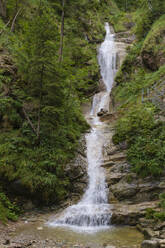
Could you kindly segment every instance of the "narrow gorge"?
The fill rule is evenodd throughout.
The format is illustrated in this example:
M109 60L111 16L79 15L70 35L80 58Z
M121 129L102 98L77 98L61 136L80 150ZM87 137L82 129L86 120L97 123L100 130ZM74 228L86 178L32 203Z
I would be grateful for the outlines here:
M104 41L98 48L98 62L100 66L100 70L102 79L102 91L94 95L90 110L86 111L85 117L91 128L91 131L85 135L87 163L86 168L88 176L88 183L87 188L79 202L66 208L55 215L51 214L45 216L41 222L39 221L33 225L29 223L18 228L16 239L23 237L27 237L31 236L35 239L38 235L41 240L48 238L53 241L56 236L61 240L63 245L67 247L73 247L73 243L78 243L77 247L84 247L85 244L92 248L109 247L113 248L130 247L139 247L143 236L133 227L118 227L112 224L111 216L114 220L113 211L116 206L112 194L111 189L108 185L107 175L111 172L108 172L106 167L109 167L112 162L108 162L110 157L109 152L113 150L114 146L112 142L113 128L113 121L111 126L111 117L113 119L113 114L111 108L110 94L113 86L116 73L126 54L125 50L126 44L121 42L115 42L115 35L112 27L110 27L108 23L105 23L106 36ZM21 236L18 233L23 229ZM75 163L77 163L77 159L75 159ZM45 222L45 218L49 220ZM59 241L59 248L61 244Z
M165 248L165 109L165 1L159 0L69 0L0 0L0 248Z

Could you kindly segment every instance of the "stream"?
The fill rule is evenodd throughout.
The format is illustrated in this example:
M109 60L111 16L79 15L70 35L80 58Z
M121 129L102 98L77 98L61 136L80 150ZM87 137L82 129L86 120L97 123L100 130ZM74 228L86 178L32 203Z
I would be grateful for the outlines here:
M113 84L116 71L116 57L117 49L115 45L115 35L111 33L110 27L108 23L105 24L106 34L105 39L98 50L98 62L100 66L101 75L106 89L94 95L91 111L86 117L86 118L91 127L90 133L86 134L88 169L88 186L82 198L78 203L67 208L61 213L57 215L50 214L43 220L32 223L27 223L20 227L16 232L16 237L28 237L42 241L49 240L54 240L56 246L50 245L40 247L86 247L97 248L106 247L113 248L128 247L126 248L140 247L143 237L134 227L116 227L111 225L111 204L108 203L108 188L106 182L104 169L101 165L104 160L104 146L109 135L109 131L108 124L101 121L97 114L101 111L108 113L109 109L110 94Z

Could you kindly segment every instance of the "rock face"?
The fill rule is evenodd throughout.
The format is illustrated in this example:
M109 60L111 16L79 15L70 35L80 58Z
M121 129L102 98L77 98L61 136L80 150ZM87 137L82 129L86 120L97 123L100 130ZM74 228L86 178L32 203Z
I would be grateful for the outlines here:
M111 220L111 224L122 225L120 224L128 225L137 226L139 230L143 233L146 240L142 244L141 248L152 248L156 247L165 248L165 223L158 224L154 220L145 218L146 214L146 210L150 208L158 211L160 210L159 203L159 194L165 191L165 175L162 174L161 178L154 179L153 177L139 178L131 169L131 165L127 162L126 153L127 144L121 144L117 146L113 145L112 140L113 132L113 123L111 123L111 133L109 143L106 144L104 154L104 160L102 166L106 172L106 179L109 190L109 202L111 207L110 212L112 213Z
M158 204L158 201L154 201L156 202L145 202L137 204L121 203L117 203L113 204L111 211L112 211L111 223L114 224L134 225L136 225L139 223L139 219L145 216L145 212L147 208L156 208Z
M112 212L111 223L116 224L137 225L140 221L145 215L148 208L159 209L158 202L158 196L165 188L165 184L160 182L165 182L165 176L162 175L161 179L157 180L150 177L143 178L139 178L136 174L131 171L131 165L127 162L126 155L126 150L124 150L128 147L124 144L117 146L113 145L112 141L112 137L114 132L112 127L110 131L111 133L109 143L106 144L104 154L104 160L102 166L106 172L106 179L109 190L109 203L112 204Z
M78 146L75 158L67 165L65 169L65 173L72 183L71 195L75 198L79 199L85 190L87 186L88 177L87 174L87 165L86 148L86 144L85 135L83 135L79 142L79 146Z
M144 240L142 243L141 248L159 248L160 246L158 241L154 240L153 241L151 240Z

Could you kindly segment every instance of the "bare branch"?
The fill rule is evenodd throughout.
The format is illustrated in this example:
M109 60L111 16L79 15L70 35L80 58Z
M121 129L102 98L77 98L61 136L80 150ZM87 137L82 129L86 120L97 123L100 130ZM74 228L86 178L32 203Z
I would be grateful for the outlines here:
M11 28L11 32L14 32L15 23L17 18L19 14L22 9L21 7L17 12L12 22Z
M38 138L37 134L37 131L29 117L24 107L23 108L23 112L26 118L34 133Z

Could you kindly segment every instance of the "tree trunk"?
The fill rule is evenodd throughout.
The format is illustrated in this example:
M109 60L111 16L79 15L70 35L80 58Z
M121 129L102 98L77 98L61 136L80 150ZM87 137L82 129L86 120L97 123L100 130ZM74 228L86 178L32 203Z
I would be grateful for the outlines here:
M4 18L6 18L6 0L0 0L0 15Z
M65 5L65 0L62 0L62 8L61 23L61 31L60 40L60 44L59 59L60 64L62 62L63 50L63 46L64 32L64 19L65 13L64 9Z
M42 95L43 83L44 72L45 68L43 64L41 72L40 85L40 97L39 101L40 100L38 112L38 116L37 131L37 143L40 144L40 126L41 112Z

